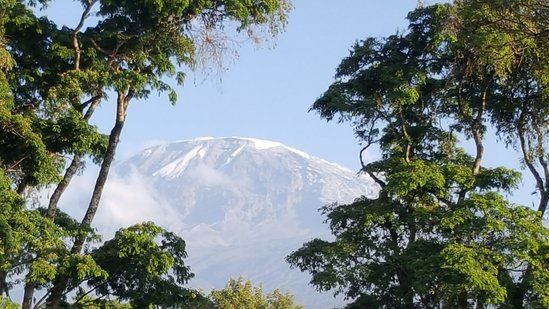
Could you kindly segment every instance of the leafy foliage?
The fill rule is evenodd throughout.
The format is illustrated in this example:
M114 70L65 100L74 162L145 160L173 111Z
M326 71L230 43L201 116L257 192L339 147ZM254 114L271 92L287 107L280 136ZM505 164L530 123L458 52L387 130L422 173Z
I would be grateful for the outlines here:
M356 44L337 69L336 80L311 108L328 120L337 119L342 122L351 122L358 138L365 142L364 150L377 143L383 152L380 160L363 165L363 170L381 187L377 197L362 197L347 205L330 205L323 208L335 239L331 241L314 239L287 257L289 264L312 274L311 284L322 290L333 290L357 301L351 307L366 303L372 306L436 308L442 306L466 308L472 305L482 309L489 304L501 306L547 306L548 298L546 251L549 245L549 233L542 223L540 213L508 202L501 193L515 189L520 180L519 173L503 167L482 168L487 120L498 128L502 112L521 113L520 106L505 104L514 100L504 88L520 93L519 87L509 76L527 71L539 91L546 91L536 72L545 60L524 51L531 50L541 53L542 39L531 29L535 35L520 41L513 38L516 28L509 29L508 19L529 24L532 18L544 29L547 7L539 1L490 1L472 0L420 8L410 13L408 31L382 39L369 38ZM459 145L454 134L456 130L475 142L475 156L468 155ZM517 54L531 62L532 67L517 63ZM531 131L545 139L542 129L532 127ZM533 108L538 98L522 102ZM497 134L521 134L520 132L499 130ZM542 195L540 209L543 213L543 186L537 186ZM547 115L546 111L538 110L540 118ZM547 155L538 147L538 157ZM524 6L532 10L511 10Z
M158 305L169 306L183 302L192 297L192 292L182 287L193 275L183 261L187 254L185 250L185 242L179 237L149 222L132 226L118 231L113 239L106 242L92 253L93 258L107 273L109 277L89 280L88 284L96 289L96 293L100 295L113 295L122 300L128 300L134 306L138 308L145 308L151 305Z
M273 291L272 293L265 294L261 286L255 288L249 280L244 281L243 277L236 279L230 279L224 289L212 291L210 296L216 308L225 309L247 308L254 309L298 309L303 307L295 304L292 295L288 293L281 293L278 289Z
M171 83L173 76L182 85L186 69L195 67L197 38L195 27L218 31L234 28L245 33L263 25L273 36L284 27L290 4L284 0L194 0L156 1L98 0L74 1L82 6L79 23L72 28L58 25L46 16L37 16L38 6L47 6L54 0L0 0L0 220L0 295L7 295L16 278L25 277L24 309L32 307L34 289L45 288L47 299L42 299L38 305L59 306L66 294L83 282L98 283L97 291L136 303L138 307L147 304L185 302L197 293L181 288L192 275L182 259L186 256L184 242L180 238L149 223L120 231L116 238L95 251L81 253L85 243L98 238L91 227L123 127L129 102L133 99L145 99L153 92L166 93L173 104L177 98ZM102 166L86 215L79 223L58 210L56 204L76 172L81 168L87 156ZM115 124L108 137L88 123L96 107L114 93L116 100ZM26 192L57 184L47 209L30 209L26 204ZM113 261L121 261L135 267L134 271L117 268ZM92 23L88 19L92 11L97 13ZM156 237L163 240L155 246ZM81 301L89 299L85 292ZM118 248L125 255L117 255Z
M18 309L19 307L8 298L6 298L2 296L0 296L0 305L2 308L9 309Z

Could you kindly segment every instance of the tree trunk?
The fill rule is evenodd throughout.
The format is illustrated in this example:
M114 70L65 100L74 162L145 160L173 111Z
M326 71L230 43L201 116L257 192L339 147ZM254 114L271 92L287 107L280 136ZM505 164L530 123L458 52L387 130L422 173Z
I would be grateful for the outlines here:
M27 187L27 181L23 179L19 184L16 189L16 193L20 195L21 197L24 194Z
M478 111L476 116L471 126L473 138L475 143L476 149L476 154L473 166L473 174L475 175L479 174L482 161L484 153L483 138L483 121L484 113L486 106L487 102L486 91L484 91L482 95L481 104Z
M521 309L524 308L524 302L527 294L529 290L531 290L531 280L532 269L531 265L527 265L527 267L523 275L518 283L517 283L513 292L514 295L511 299L511 303L513 306L513 308Z
M25 284L24 291L24 295L21 309L32 309L34 293L35 287L36 289L36 284L34 283L28 282Z
M548 184L549 179L543 177L541 173L535 167L528 141L526 135L524 113L522 113L519 118L517 125L517 134L519 138L519 142L521 150L523 155L523 159L525 164L533 176L536 182L536 187L540 194L540 202L538 206L538 211L540 211L543 216L547 208L549 200L549 182ZM542 165L544 169L544 174L546 177L549 173L542 160Z
M82 228L86 228L90 227L96 213L105 185L110 169L111 165L114 160L116 150L122 130L124 124L124 120L120 121L117 121L110 134L108 148L99 173L90 202L85 215L80 225ZM85 236L83 237L78 237L75 241L71 250L71 253L75 254L81 251L85 240Z
M64 176L60 183L59 183L51 196L46 214L46 218L54 219L56 214L58 203L60 198L70 183L73 177L81 166L84 155L80 154L76 154L65 172ZM84 120L89 121L99 103L100 103L102 96L100 95L96 95L88 101L90 105L83 117Z
M473 168L473 174L476 175L480 172L481 163L484 151L484 147L482 141L482 135L479 130L475 129L473 129L473 137L475 142L476 148L476 155Z
M65 172L63 179L58 184L51 197L48 206L46 213L46 218L54 220L57 212L58 204L60 198L66 189L69 185L73 177L78 171L82 164L83 156L82 154L76 154L73 158L70 165ZM95 110L101 100L102 95L97 95L88 101L90 105L83 117L84 120L89 121ZM34 292L34 288L37 287L35 283L28 282L25 286L25 296L29 294L29 298L31 305ZM23 308L25 308L25 303L23 303Z
M415 309L414 302L414 293L412 287L410 283L410 279L408 273L402 265L397 264L395 271L399 284L399 288L402 293L402 308L411 309Z
M107 180L111 165L114 160L116 150L125 121L127 105L132 96L130 91L126 96L123 92L119 92L117 102L117 112L115 124L112 129L109 138L108 146L98 175L92 196L85 215L80 225L81 229L90 227L95 215ZM47 307L58 308L61 300L66 290L69 278L64 275L55 279L51 292L46 303ZM81 235L76 238L71 249L71 254L77 254L81 252L87 235Z
M516 124L517 131L516 131L519 141L520 149L523 156L524 163L536 181L536 187L540 194L540 202L538 206L538 211L540 211L542 218L547 208L547 204L549 200L549 186L548 181L549 171L548 171L544 160L540 158L541 164L544 169L545 179L542 175L541 172L536 169L532 155L529 141L527 137L526 126L527 120L526 116L527 112L525 103L523 105L521 112ZM511 299L513 307L519 309L524 308L524 302L527 291L530 289L530 279L532 268L530 264L528 264L525 272L516 286L514 291L514 295ZM542 153L542 158L546 153Z
M0 271L0 296L1 296L5 295L9 297L9 290L7 282L6 283L7 274L6 272Z
M57 206L60 198L70 183L73 177L77 172L81 165L83 156L78 154L73 157L73 159L71 163L67 169L63 178L54 191L50 199L46 215L47 218L54 219L57 211Z
M75 155L62 180L58 185L55 190L50 199L48 207L46 214L46 218L53 220L56 214L58 201L65 190L68 186L72 178L76 173L81 164L81 160L82 156L79 155ZM32 282L26 282L24 290L24 294L22 306L22 309L28 309L32 308L35 286L36 288L36 284Z
M545 190L545 191L541 193L540 203L538 207L538 212L539 210L542 214L542 216L544 215L547 209L549 202L549 191L547 190Z
M458 295L457 302L457 308L469 308L468 295L467 291L463 291Z

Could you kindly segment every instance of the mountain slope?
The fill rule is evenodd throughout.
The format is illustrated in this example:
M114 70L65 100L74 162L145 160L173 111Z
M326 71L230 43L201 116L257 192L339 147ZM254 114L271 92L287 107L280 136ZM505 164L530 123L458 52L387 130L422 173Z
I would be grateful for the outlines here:
M341 299L334 299L330 293L318 294L308 285L309 275L290 269L284 261L284 257L303 243L315 237L329 237L329 230L317 208L335 202L346 203L362 195L374 195L377 188L367 177L357 176L354 172L279 143L256 139L234 138L201 138L189 141L173 142L149 148L115 166L101 210L101 222L112 226L113 221L125 226L143 218L156 221L181 234L188 243L189 263L197 278L190 284L204 289L221 288L230 277L244 276L256 282L263 282L266 289L280 288L289 290L296 295L297 301L311 308L329 308L343 303Z

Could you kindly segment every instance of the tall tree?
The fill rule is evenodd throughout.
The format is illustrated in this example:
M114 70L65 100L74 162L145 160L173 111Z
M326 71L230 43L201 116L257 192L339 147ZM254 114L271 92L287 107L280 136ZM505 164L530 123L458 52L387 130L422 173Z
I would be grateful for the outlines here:
M13 187L22 195L25 191L58 182L44 216L53 222L56 215L58 201L86 156L92 156L101 166L87 211L80 224L82 232L68 234L72 244L68 254L78 260L88 260L89 254L80 255L98 206L126 118L130 100L146 99L152 91L167 92L171 103L176 102L176 94L165 79L175 76L179 84L183 83L185 70L196 63L196 26L213 31L227 31L233 28L240 32L249 33L254 27L265 26L275 35L285 23L289 4L286 0L233 1L225 0L128 1L124 0L91 0L75 1L83 6L78 23L72 28L56 25L53 20L35 15L35 5L46 5L52 1L2 0L0 10L2 42L1 65L2 125L3 131L0 141L0 162ZM116 96L116 110L113 127L108 137L100 135L88 122L96 107L107 98L107 93ZM56 306L67 292L71 272L67 269L55 273L56 279L48 291L48 305ZM28 272L25 299L32 300L34 289L42 284L31 279ZM61 173L67 156L72 158L62 178ZM97 17L92 23L88 19L92 13Z
M27 186L44 186L57 181L63 165L62 153L80 150L88 144L101 143L103 138L90 126L82 122L69 110L61 108L56 112L47 112L36 104L35 96L44 88L37 87L38 82L28 77L31 70L47 76L47 71L41 71L38 67L23 69L20 64L33 59L31 55L26 59L22 59L19 49L14 47L12 33L14 23L18 23L22 28L38 30L46 26L28 18L17 1L2 1L0 7L0 125L2 132L0 139L0 167L1 215L0 268L0 293L7 296L11 285L7 278L25 273L38 285L52 280L56 273L56 268L66 252L63 240L70 237L65 231L43 217L41 212L27 208L22 194ZM15 18L14 12L22 13ZM21 87L15 87L15 83L20 83ZM22 88L29 90L25 95Z
M490 33L484 33L477 28L464 28L466 11L482 1L456 1L456 4L440 4L417 9L409 14L410 25L406 33L391 36L382 40L370 38L356 44L350 54L338 67L336 81L313 105L312 110L318 111L323 118L351 122L357 135L365 144L364 150L377 143L383 155L380 160L363 165L362 171L374 179L381 189L377 198L359 198L351 205L331 205L323 208L335 238L334 242L314 239L287 257L290 264L312 274L311 283L321 290L334 289L357 302L407 308L470 307L484 308L487 304L545 306L549 305L548 264L549 233L542 223L539 213L507 201L501 194L515 188L521 174L503 167L491 168L483 167L487 120L497 123L496 110L503 109L502 75L478 43L471 39L486 40ZM474 141L474 155L467 154L459 145L455 135L456 130ZM517 289L525 280L529 282L528 289ZM486 1L482 8L489 11L491 1Z

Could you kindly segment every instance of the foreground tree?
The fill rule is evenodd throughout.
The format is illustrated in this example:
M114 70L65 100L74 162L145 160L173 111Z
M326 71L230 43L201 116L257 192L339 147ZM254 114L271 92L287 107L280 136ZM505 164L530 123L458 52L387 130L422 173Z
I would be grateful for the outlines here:
M377 143L383 155L380 160L363 165L363 170L381 187L377 197L363 197L348 205L331 205L323 208L335 238L334 242L314 239L287 257L288 263L312 274L311 283L321 290L333 290L357 301L355 305L366 304L375 307L433 308L446 307L465 308L473 306L484 309L488 304L506 307L547 307L549 303L549 255L549 233L542 224L540 212L508 202L501 193L510 192L519 182L519 173L503 167L489 168L482 167L487 120L497 126L499 135L514 136L515 131L500 130L501 115L520 115L523 104L533 107L539 105L538 99L507 97L509 88L521 94L521 88L507 77L527 70L532 78L537 75L523 64L506 67L486 54L496 51L480 43L490 39L497 41L499 34L480 27L482 20L496 32L497 27L478 16L476 28L464 27L466 17L481 6L483 15L497 14L492 1L457 1L453 4L435 5L418 9L409 14L410 25L407 32L381 40L370 38L356 44L350 55L341 62L336 75L337 80L311 107L325 118L352 122L357 135L365 144L364 150ZM456 131L474 141L474 154L470 155L460 147L455 136ZM536 13L548 9L539 1L504 1L512 6L527 3L534 6ZM543 80L534 81L540 93L547 93ZM524 57L540 69L542 58ZM537 119L547 119L546 111L538 109ZM536 156L547 157L538 146ZM543 130L547 130L547 123L540 120ZM514 53L504 54L514 60Z
M184 261L187 255L184 241L176 235L149 222L136 225L119 230L113 239L108 241L91 253L95 262L106 272L107 276L90 278L86 283L90 288L89 292L81 293L74 304L79 304L87 300L83 298L93 292L101 298L112 296L122 301L128 301L134 308L147 308L152 305L169 307L177 304L190 303L196 293L183 287L193 275ZM73 282L72 286L79 286L81 282Z
M184 78L183 70L196 64L196 46L202 42L217 44L209 37L197 37L196 27L207 30L202 33L227 31L234 26L238 32L251 33L255 27L265 26L271 34L276 34L284 24L289 5L285 0L235 1L231 0L183 1L127 1L96 0L74 1L82 5L79 22L74 28L58 25L46 17L37 17L35 5L47 5L53 1L0 0L0 124L2 131L0 138L0 164L2 168L2 195L10 207L2 207L2 233L16 237L2 239L2 262L0 291L7 295L10 285L6 279L12 274L27 275L23 308L31 308L35 288L46 288L47 306L57 307L78 281L106 274L94 261L89 252L81 253L85 243L93 238L91 228L127 115L128 106L132 100L146 99L152 91L166 92L172 104L176 99L175 93L166 79L174 76L181 85ZM91 156L101 167L86 214L74 230L55 225L58 201L87 156ZM113 128L108 136L104 136L88 123L98 105L107 99L107 94L116 97L116 110ZM24 205L25 193L52 184L58 183L45 212L29 211ZM37 218L28 226L23 225L18 218ZM62 172L68 156L72 158L63 176ZM48 274L34 275L37 269L46 269ZM24 228L38 233L20 234ZM35 261L42 261L41 267L31 267ZM93 12L96 18L92 22L88 19ZM53 231L42 229L47 224ZM43 236L53 238L46 242Z
M7 296L15 278L25 274L33 282L32 289L26 287L26 292L51 281L55 276L62 260L73 260L66 248L64 241L76 236L45 217L39 210L28 209L25 204L26 200L22 194L28 186L38 187L47 185L58 180L63 166L62 154L83 150L93 144L102 144L102 137L90 126L82 121L68 110L60 107L56 113L51 113L39 108L37 103L30 98L36 93L32 83L19 80L27 77L30 68L23 70L19 65L18 49L14 48L7 38L14 39L9 35L13 21L30 28L38 25L28 21L22 13L14 21L12 13L20 8L18 1L7 1L0 2L0 125L2 132L0 139L0 235L0 293ZM15 82L20 82L30 91L26 94L13 86ZM97 270L92 261L84 259L82 265L91 269Z

